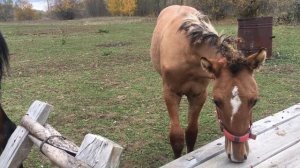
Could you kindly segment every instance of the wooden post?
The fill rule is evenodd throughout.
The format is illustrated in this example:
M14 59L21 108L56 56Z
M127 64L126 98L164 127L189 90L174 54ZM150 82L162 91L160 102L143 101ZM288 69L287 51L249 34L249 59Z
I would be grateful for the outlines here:
M18 126L14 132L11 136L1 156L0 157L0 167L3 168L15 168L19 166L27 157L33 144L28 137L29 132L24 128L22 126ZM52 109L52 106L46 103L39 101L35 101L30 107L27 113L26 114L32 118L34 120L42 124L44 124L46 121Z
M99 135L87 134L84 139L76 156L76 158L81 160L86 163L90 166L94 168L117 168L119 165L120 161L120 157L123 150L123 148L119 145L110 140L100 136Z

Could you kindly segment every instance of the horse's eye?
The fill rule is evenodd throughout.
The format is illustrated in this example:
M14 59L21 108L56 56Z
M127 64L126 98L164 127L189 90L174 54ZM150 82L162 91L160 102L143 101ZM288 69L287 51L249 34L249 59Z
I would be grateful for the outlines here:
M250 106L253 107L255 106L258 100L259 99L251 99L249 102Z
M214 99L212 100L214 104L218 107L222 106L221 105L221 101L216 99Z

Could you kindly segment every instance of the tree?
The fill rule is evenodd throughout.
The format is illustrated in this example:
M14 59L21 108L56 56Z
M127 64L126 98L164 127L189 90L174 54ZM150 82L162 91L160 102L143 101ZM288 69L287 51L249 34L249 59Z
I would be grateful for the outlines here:
M113 15L125 15L132 16L134 13L136 9L137 4L137 0L109 0L107 1L107 5L109 12Z
M51 13L53 13L57 18L65 20L70 20L75 18L75 16L79 2L78 2L75 0L55 0L54 4L51 8Z
M196 7L202 11L207 15L209 15L212 19L217 20L223 19L224 18L230 13L235 13L231 10L234 8L235 4L232 1L234 0L200 0L196 2L194 2L195 6ZM242 0L236 0L239 1L244 1Z
M105 4L104 0L85 0L85 7L89 15L90 16L94 16L92 17L99 16L104 16L109 14L106 8L106 4Z
M0 0L0 21L3 21L12 20L14 16L13 15L13 1L11 0Z
M166 0L138 0L137 3L136 15L142 16L153 15L158 15L161 10L166 6Z
M17 2L16 0L14 14L16 19L19 20L32 20L36 18L36 16L35 12L32 8L32 4L29 3L28 0L18 0Z
M122 8L120 9L121 13L121 14L126 15L132 16L134 14L136 7L136 0L123 0L122 3Z

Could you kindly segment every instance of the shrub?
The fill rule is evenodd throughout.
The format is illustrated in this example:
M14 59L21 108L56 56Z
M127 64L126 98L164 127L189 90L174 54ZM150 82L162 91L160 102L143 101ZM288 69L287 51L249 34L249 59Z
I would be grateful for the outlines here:
M60 19L66 20L70 20L75 18L76 10L77 12L77 7L79 3L75 0L55 0L55 4L51 7L51 13L55 16Z
M16 2L15 10L14 11L14 15L17 20L31 20L36 19L36 15L34 10L32 8L32 4L31 4L26 0L20 0Z
M132 16L134 14L137 4L137 0L109 0L107 1L107 5L109 12L113 15L123 15Z

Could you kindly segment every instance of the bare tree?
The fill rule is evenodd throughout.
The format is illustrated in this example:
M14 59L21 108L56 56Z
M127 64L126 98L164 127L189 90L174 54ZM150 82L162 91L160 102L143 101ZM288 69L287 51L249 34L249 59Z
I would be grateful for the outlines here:
M13 1L11 0L0 0L0 21L3 21L12 20L14 16L13 15Z
M106 7L106 2L105 4L104 0L85 0L85 6L87 11L90 17L91 16L95 17L98 16L105 16L109 15L109 13Z

